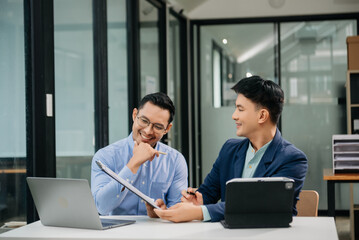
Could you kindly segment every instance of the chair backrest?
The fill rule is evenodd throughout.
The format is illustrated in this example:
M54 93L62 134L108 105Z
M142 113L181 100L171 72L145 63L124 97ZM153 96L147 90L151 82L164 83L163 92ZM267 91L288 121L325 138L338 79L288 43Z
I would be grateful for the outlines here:
M318 214L319 194L314 190L302 190L299 195L299 199L296 206L298 212L297 216L318 216Z

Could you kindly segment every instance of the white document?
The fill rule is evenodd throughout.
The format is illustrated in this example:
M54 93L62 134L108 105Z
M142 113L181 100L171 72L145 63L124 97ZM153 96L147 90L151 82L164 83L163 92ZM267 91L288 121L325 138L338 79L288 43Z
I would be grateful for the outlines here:
M149 197L136 188L131 184L125 180L120 177L110 169L104 165L101 161L96 161L97 165L106 173L122 185L127 188L132 192L142 199L155 208L160 209L155 203L152 198Z

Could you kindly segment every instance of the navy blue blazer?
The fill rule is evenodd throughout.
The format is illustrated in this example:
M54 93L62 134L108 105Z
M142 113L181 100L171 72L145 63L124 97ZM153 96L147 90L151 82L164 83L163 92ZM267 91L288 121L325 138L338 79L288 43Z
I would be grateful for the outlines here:
M214 222L224 219L225 196L226 182L231 179L241 177L245 161L246 153L249 143L249 139L229 139L223 146L216 161L215 162L211 171L206 177L203 184L199 187L198 191L203 194L203 200L208 210L211 217L211 221ZM295 182L294 186L293 215L297 215L296 204L300 191L303 185L308 166L306 155L292 144L282 138L279 130L277 129L275 136L263 156L253 176L254 177L287 177L293 179ZM220 198L221 202L217 203Z

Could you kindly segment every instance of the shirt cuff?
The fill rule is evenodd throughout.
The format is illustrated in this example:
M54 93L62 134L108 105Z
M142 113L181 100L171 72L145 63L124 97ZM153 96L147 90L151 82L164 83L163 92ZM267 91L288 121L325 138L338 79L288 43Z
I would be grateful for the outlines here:
M211 219L211 217L208 210L206 206L202 205L201 205L203 216L203 221L206 222L210 221Z
M126 166L124 166L122 170L119 172L118 176L130 183L133 184L133 179L137 176L138 172L135 174L132 173L130 169Z

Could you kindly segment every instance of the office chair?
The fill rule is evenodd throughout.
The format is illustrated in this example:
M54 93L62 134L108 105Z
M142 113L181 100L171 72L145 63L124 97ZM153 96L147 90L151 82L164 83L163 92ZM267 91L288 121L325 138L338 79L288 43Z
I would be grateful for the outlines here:
M313 216L317 217L319 215L318 214L319 194L314 190L302 190L299 195L299 199L296 206L298 212L297 216Z

